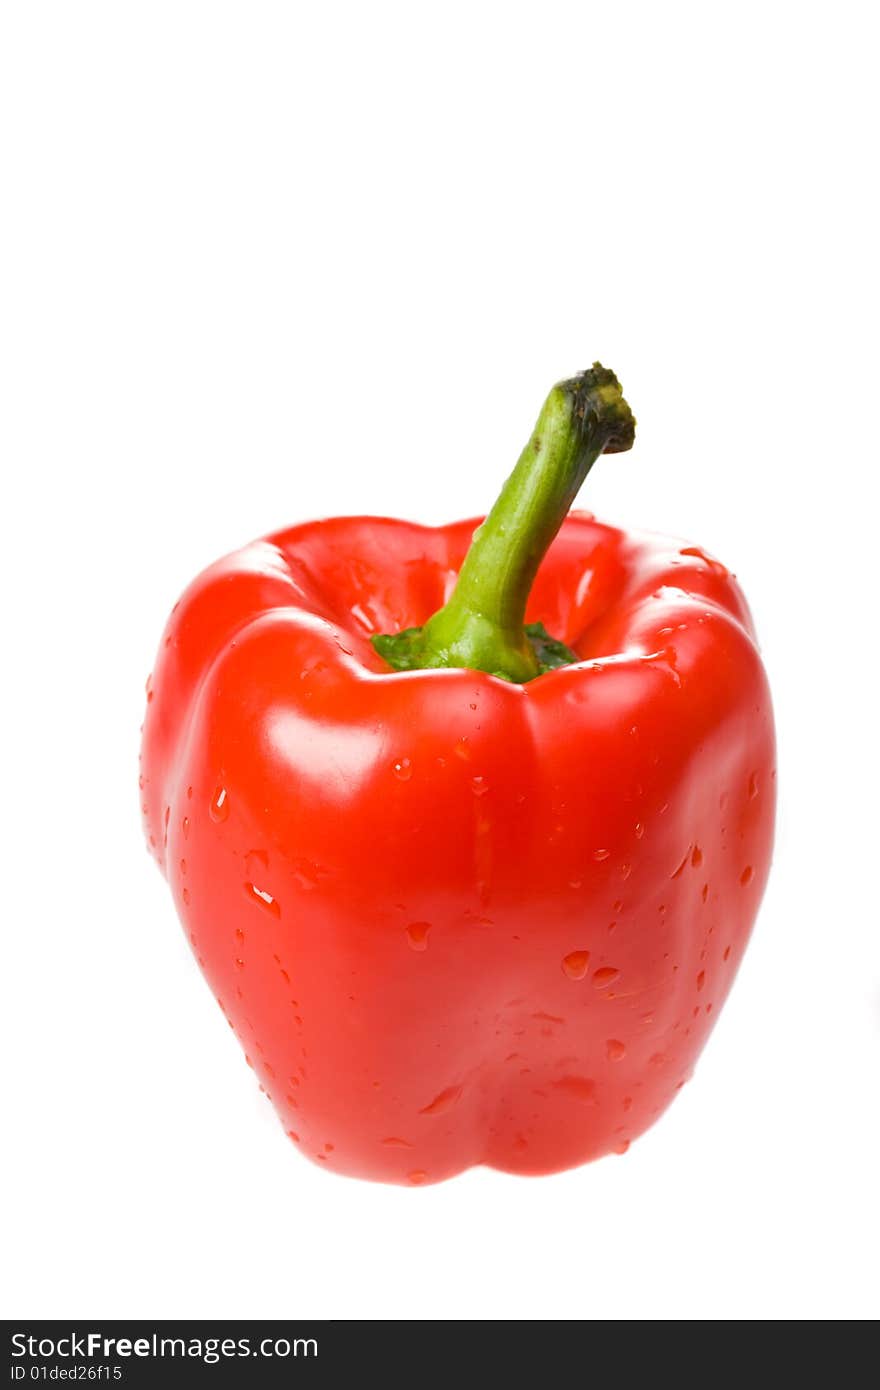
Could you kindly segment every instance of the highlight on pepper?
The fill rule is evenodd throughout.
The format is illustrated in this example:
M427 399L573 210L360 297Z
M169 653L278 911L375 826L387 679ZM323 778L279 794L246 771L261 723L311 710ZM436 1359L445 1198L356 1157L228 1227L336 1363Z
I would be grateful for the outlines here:
M616 376L599 364L552 387L520 457L487 518L434 528L379 517L345 516L283 529L217 562L194 581L171 613L148 686L139 781L145 832L202 971L293 1145L332 1172L417 1187L481 1164L520 1174L547 1174L627 1150L687 1083L736 976L769 874L775 811L775 746L771 701L750 612L733 574L696 544L607 525L571 506L598 456L631 449L636 426Z

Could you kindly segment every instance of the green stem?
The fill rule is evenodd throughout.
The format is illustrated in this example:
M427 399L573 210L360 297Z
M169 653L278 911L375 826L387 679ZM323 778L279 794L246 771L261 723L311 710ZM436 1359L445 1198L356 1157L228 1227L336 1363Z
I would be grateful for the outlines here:
M537 570L592 465L601 453L626 451L633 443L635 423L615 375L596 362L592 368L554 386L546 399L534 431L487 519L476 531L449 601L422 627L372 638L375 648L395 670L407 670L437 667L461 667L482 670L515 682L525 682L551 668L577 659L574 654L546 634L540 625L527 629L524 624L527 601Z

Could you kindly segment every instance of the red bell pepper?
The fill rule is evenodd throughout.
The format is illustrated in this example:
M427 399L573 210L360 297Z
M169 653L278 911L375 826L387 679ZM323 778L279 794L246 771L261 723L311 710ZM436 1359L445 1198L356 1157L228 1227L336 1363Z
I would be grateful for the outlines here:
M620 530L567 510L597 455L630 447L635 425L614 376L598 366L552 389L530 440L488 520L430 528L383 518L338 518L278 532L215 564L194 582L172 613L148 689L141 781L146 830L204 974L291 1138L310 1157L338 1172L405 1184L432 1183L479 1163L518 1173L547 1173L628 1148L686 1083L734 979L768 875L774 816L774 739L770 698L748 610L733 576L699 547Z

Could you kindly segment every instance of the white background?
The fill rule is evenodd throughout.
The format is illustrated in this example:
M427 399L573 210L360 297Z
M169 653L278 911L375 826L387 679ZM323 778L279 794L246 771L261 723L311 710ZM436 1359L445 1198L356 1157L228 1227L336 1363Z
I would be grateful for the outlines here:
M880 1034L877 885L878 251L874 7L868 3L576 4L9 3L0 20L3 547L2 817L6 1251L6 1316L321 1316L379 1318L856 1318L880 1314L877 1276ZM145 681L165 618L180 589L211 559L257 534L309 516L372 510L438 522L485 508L525 439L547 386L598 356L617 371L641 424L634 453L598 464L582 499L608 521L684 534L736 569L756 615L778 711L781 803L776 864L747 963L692 1085L630 1154L553 1178L522 1180L483 1170L426 1190L385 1188L332 1177L299 1157L284 1137L201 979L139 832L136 759Z

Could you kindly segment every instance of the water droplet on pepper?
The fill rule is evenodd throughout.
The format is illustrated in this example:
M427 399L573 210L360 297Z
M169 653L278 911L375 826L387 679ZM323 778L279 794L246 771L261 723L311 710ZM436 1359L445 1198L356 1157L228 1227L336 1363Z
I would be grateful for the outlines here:
M576 950L563 957L562 966L563 971L570 979L578 981L585 977L589 964L590 954L589 950Z

